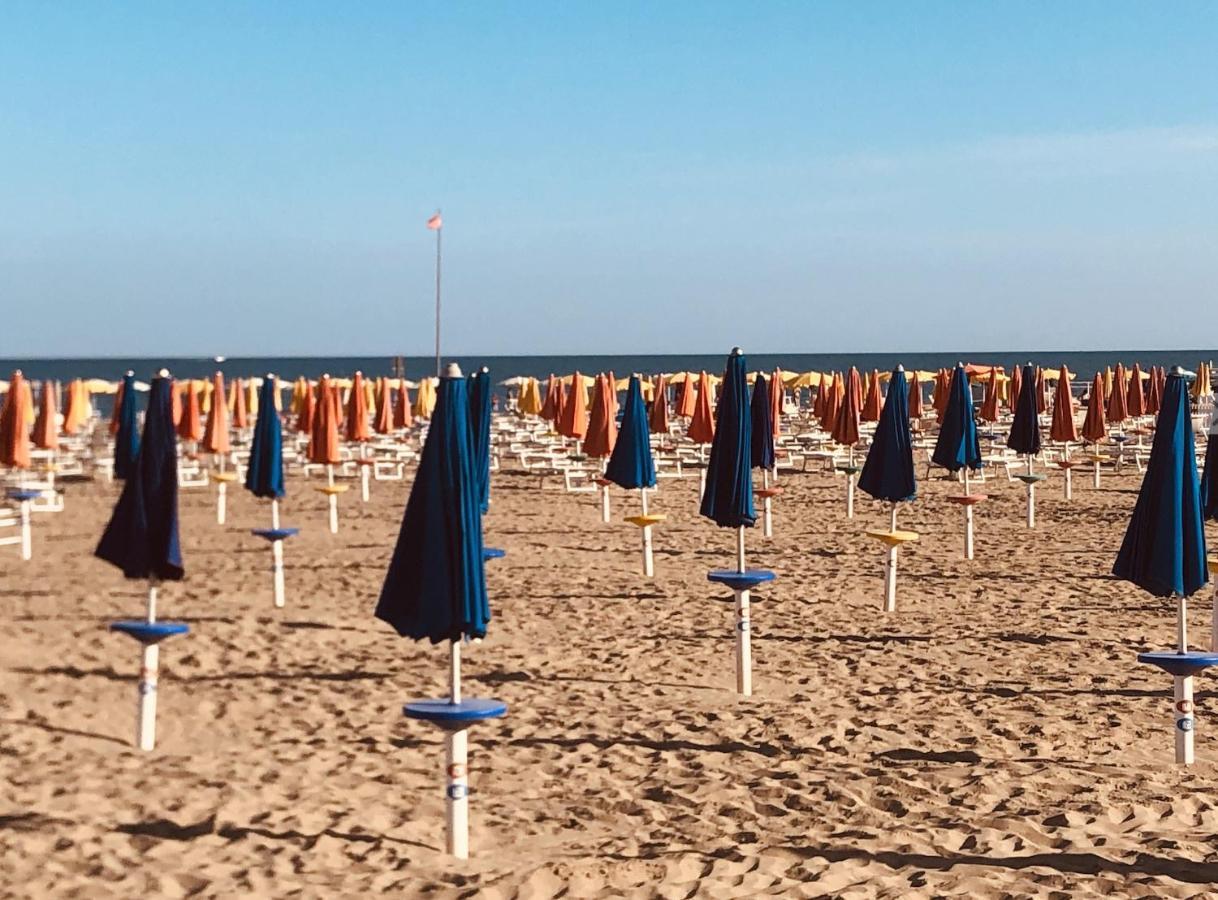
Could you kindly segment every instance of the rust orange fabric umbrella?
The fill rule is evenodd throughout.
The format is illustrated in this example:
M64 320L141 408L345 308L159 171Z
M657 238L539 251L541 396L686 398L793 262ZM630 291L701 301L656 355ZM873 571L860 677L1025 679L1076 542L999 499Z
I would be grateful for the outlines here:
M62 431L65 435L74 435L78 433L88 419L88 397L82 380L76 379L69 384L67 405L64 416Z
M48 380L44 380L41 387L39 409L34 424L32 441L37 448L45 450L55 450L59 447L56 398L54 384Z
M817 388L816 394L812 401L812 416L822 423L822 431L825 415L825 411L832 383L828 376L822 376Z
M852 366L847 376L847 385L854 391L855 397L855 408L861 411L864 399L864 387L861 376L856 367Z
M202 438L203 432L198 396L191 381L184 382L185 394L182 403L182 414L177 429L179 437L183 440L197 442Z
M1037 414L1044 414L1047 410L1047 389L1044 375L1044 371L1040 366L1036 366L1036 394Z
M378 434L389 434L393 429L392 393L387 378L381 376L377 381L377 387L376 406L373 427Z
M552 372L547 381L546 392L540 415L544 419L554 422L557 418L558 410L561 404L562 388L561 382Z
M217 371L213 377L213 401L210 406L203 435L203 450L213 454L227 454L231 449L227 409L224 401L225 393L223 374Z
M932 407L940 418L947 405L949 396L950 375L946 369L939 369L935 377L931 400Z
M25 381L21 371L16 370L10 380L8 393L0 419L0 465L16 468L28 468L30 464L30 442L26 424L29 414L27 409L28 395L24 387Z
M119 429L120 423L119 417L122 405L125 381L120 379L118 385L108 426L108 431L111 437L116 436Z
M1118 363L1115 369L1112 388L1109 398L1106 414L1109 424L1121 424L1128 416L1127 400L1128 380L1123 364Z
M668 435L669 429L668 396L668 388L665 376L661 372L656 378L653 402L649 414L649 432Z
M563 404L558 425L558 433L581 442L587 433L587 401L582 374L577 370L574 374Z
M413 412L407 386L404 378L401 382L394 411L394 429L409 429L413 424Z
M323 375L318 384L316 405L313 414L312 427L308 453L309 460L314 463L330 465L340 462L337 415L338 397L336 390L332 385L328 375Z
M250 419L246 404L246 394L242 378L234 380L231 395L232 402L230 409L233 428L244 429L250 427ZM308 387L306 382L305 389L307 393Z
M178 430L183 416L183 406L181 398L181 385L175 381L171 381L171 417L176 431Z
M1013 368L1011 377L1007 408L1009 412L1014 413L1017 405L1019 396L1022 388L1022 367L1016 364Z
M311 386L306 384L306 388L302 396L300 410L296 422L296 433L311 435L316 411L316 404L314 392Z
M690 373L686 372L684 380L678 393L676 416L684 418L690 418L695 414L697 403L697 397Z
M1064 364L1060 370L1056 390L1050 429L1050 436L1051 440L1067 443L1077 441L1078 433L1075 423L1074 402L1069 374Z
M1127 411L1129 416L1136 418L1147 413L1147 407L1145 394L1142 383L1142 375L1139 364L1135 362L1132 369L1127 398Z
M344 436L347 441L360 442L368 442L371 438L371 431L369 425L367 398L364 379L361 372L357 371L354 376L349 394L346 419L344 430Z
M1085 418L1082 428L1082 434L1083 438L1094 443L1104 440L1107 436L1107 427L1104 402L1104 379L1102 374L1097 373L1092 384Z
M611 456L616 441L617 431L613 408L615 390L613 381L603 374L596 376L587 433L583 447L585 453L589 456L598 458Z
M1157 415L1160 410L1161 402L1161 397L1159 375L1159 367L1151 366L1150 375L1146 399L1146 414Z
M860 412L860 420L866 422L879 422L882 406L882 397L878 370L873 369L869 381L866 397Z
M841 446L853 447L860 441L860 376L856 369L852 367L847 376L847 381L843 401L838 411L831 434L832 439Z
M982 420L992 423L996 422L1000 416L999 403L999 393L998 370L996 366L990 370L985 397L978 414Z
M909 414L912 420L916 420L920 418L924 415L924 400L922 387L920 377L916 369L912 375L909 397Z
M780 422L783 406L785 388L781 369L774 369L769 391L771 402L771 425L773 438L778 438L780 434Z
M835 426L844 396L844 383L840 372L835 372L825 399L824 409L820 421L822 430L831 433Z
M685 435L695 443L706 444L712 443L714 439L715 425L711 402L711 388L710 377L706 371L701 371L699 378L695 408Z

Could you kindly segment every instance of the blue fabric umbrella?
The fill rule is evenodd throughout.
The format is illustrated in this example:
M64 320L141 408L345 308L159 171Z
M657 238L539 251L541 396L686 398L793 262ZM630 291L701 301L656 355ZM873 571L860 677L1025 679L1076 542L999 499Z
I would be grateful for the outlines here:
M982 466L982 462L974 415L974 409L966 371L959 364L955 369L949 391L949 396L932 459L935 464L943 467L954 473L964 468L979 470Z
M158 578L164 580L178 580L184 576L179 534L178 511L177 441L172 419L171 379L162 376L155 379L152 383L140 452L95 552L96 556L120 568L127 578ZM133 379L128 379L123 403L133 390Z
M484 514L489 508L490 468L490 436L492 393L489 377L489 370L485 366L470 377L469 390L469 410L473 458L478 482L478 500L481 510Z
M1203 517L1207 520L1218 519L1218 435L1212 427L1207 444L1203 473L1200 485L1200 493L1203 511Z
M1208 582L1201 501L1195 461L1187 383L1178 369L1167 378L1149 460L1137 501L1112 572L1119 578L1132 582L1153 595L1188 597Z
M260 392L259 407L263 412L257 418L252 440L245 484L246 488L259 498L281 499L286 493L282 457L282 432L280 419L275 410L275 376L268 375L263 382Z
M472 450L467 385L456 366L449 366L449 374L440 380L436 405L418 469L405 510L402 526L374 615L392 625L402 636L439 642L484 636L491 616L486 592L478 479Z
M657 482L650 442L647 415L638 375L633 375L630 380L622 415L619 433L605 472L605 477L622 488L630 489L653 488Z
M138 409L134 373L128 372L124 377L118 417L118 428L116 434L114 456L114 472L116 479L125 480L133 474L140 447L140 438L137 428Z
M898 367L892 374L887 395L870 449L859 478L858 487L877 500L895 503L910 501L916 499L916 481L908 406L908 387L903 368Z
M699 513L722 527L752 527L756 521L751 474L751 419L744 356L737 347L729 356L716 411L716 427L707 469L707 481Z
M758 373L755 383L750 404L751 410L751 468L773 469L775 464L775 452L773 436L772 410L769 384L763 374Z
M1032 456L1041 450L1041 439L1037 408L1037 381L1035 369L1030 365L1025 365L1022 370L1020 394L1018 398L1010 432L1006 445L1015 452Z

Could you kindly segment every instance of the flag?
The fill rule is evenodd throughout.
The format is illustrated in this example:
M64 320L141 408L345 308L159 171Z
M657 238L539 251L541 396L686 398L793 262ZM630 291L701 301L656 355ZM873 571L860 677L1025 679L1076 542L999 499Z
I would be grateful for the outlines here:
M440 213L438 212L427 220L427 228L431 230L439 230L442 226L442 219Z

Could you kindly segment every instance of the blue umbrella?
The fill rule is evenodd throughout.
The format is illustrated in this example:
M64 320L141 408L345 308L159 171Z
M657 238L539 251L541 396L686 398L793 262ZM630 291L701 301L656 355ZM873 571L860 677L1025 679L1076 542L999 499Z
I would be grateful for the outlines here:
M178 489L176 438L172 417L171 380L163 373L152 382L140 451L94 555L121 569L126 577L171 580L181 579L184 575L179 534L177 497ZM123 404L125 422L128 399L134 395L133 378L130 374L125 382Z
M1119 578L1133 582L1152 595L1188 597L1208 582L1201 501L1195 461L1187 384L1179 368L1168 376L1158 417L1150 457L1136 504L1112 572Z
M889 388L873 440L859 477L859 488L878 500L894 503L913 501L916 496L916 483L908 406L908 387L903 368L898 366L890 379Z
M437 642L484 636L491 616L486 593L479 495L480 486L472 447L467 386L456 365L450 365L446 376L440 380L436 406L375 615L393 626L401 636Z
M1041 439L1037 408L1037 379L1034 367L1030 364L1023 366L1020 391L1007 443L1008 447L1018 453L1026 454L1030 457L1041 451Z
M751 474L751 419L744 356L738 347L729 356L716 411L716 427L707 468L707 481L700 508L700 514L711 519L721 527L752 527L756 521Z
M488 368L484 367L469 378L469 410L473 458L478 481L478 500L481 510L484 514L489 508L490 470L490 436L492 389L490 384Z
M633 375L629 382L617 440L605 470L605 478L625 489L645 489L654 487L656 483L655 468L650 442L647 414L638 375Z
M966 373L962 365L958 365L955 369L949 391L949 398L932 458L933 462L953 473L966 469L978 470L983 466L976 428L973 403Z
M1207 520L1218 519L1218 431L1212 427L1208 438L1203 473L1200 484L1200 493L1203 510L1203 517Z
M116 434L114 456L114 473L116 478L124 480L131 476L135 469L135 462L139 453L140 439L137 427L138 412L134 373L129 371L124 377L118 413L118 428Z
M245 487L257 497L276 500L286 495L282 456L282 432L280 418L275 412L275 376L269 375L264 379L260 392L259 408L266 414L258 416L253 434L245 483Z
M765 471L773 470L775 464L775 451L773 437L772 409L769 385L764 375L758 372L750 402L751 414L751 468L759 468Z

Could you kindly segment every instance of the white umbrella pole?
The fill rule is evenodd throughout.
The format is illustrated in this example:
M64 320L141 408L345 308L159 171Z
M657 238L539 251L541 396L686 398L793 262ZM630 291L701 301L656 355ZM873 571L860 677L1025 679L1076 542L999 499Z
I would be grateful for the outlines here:
M763 469L763 489L765 489L766 493L763 499L763 536L770 539L773 535L772 522L772 507L771 498L768 493L769 485L769 469Z
M1032 529L1035 527L1035 486L1033 481L1029 480L1027 484L1027 528ZM1033 458L1031 452L1027 456L1027 473L1030 477L1033 473Z
M338 519L337 496L332 490L327 494L328 500L329 529L332 534L337 534L338 530ZM327 472L328 486L333 488L334 482L333 468L332 464L327 464Z
M217 524L224 525L226 521L226 482L220 480L217 484Z
M973 521L974 517L973 504L965 502L965 553L966 559L971 560L974 558L974 525ZM963 470L964 484L964 492L965 496L969 496L969 470L966 465Z
M855 482L855 475L851 472L847 474L847 495L846 502L847 518L854 518L854 504Z
M736 621L736 677L738 693L747 696L752 695L751 670L750 605L748 589L735 591ZM745 572L745 548L744 527L737 528L737 571Z
M610 523L611 519L609 485L604 483L601 487L601 510L602 522L606 524Z
M467 859L469 854L468 781L468 745L466 729L459 729L446 733L446 766L447 786L446 790L447 848L448 853L458 859ZM450 668L451 702L457 704L461 702L460 641L452 641L451 646Z
M706 476L707 478L705 462L699 472L699 503L703 498L705 493L706 481Z
M27 499L22 499L19 504L20 516L20 541L21 557L23 561L29 561L32 557L31 501Z
M1068 501L1072 499L1072 470L1070 467L1066 467L1064 471L1065 475L1064 486L1064 499Z
M155 643L148 643L143 645L138 691L137 736L137 744L142 751L151 751L155 748L158 665L159 661L159 646ZM148 587L146 621L151 624L156 621L158 586L155 579L150 579Z
M895 612L895 602L897 571L897 562L898 546L894 543L888 548L887 563L885 575L885 593L884 612ZM897 522L897 504L893 502L890 513L890 532L895 533Z
M369 466L364 464L360 464L361 476L361 498L363 502L368 502L370 498L369 485ZM366 459L366 444L360 443L360 456L361 460Z
M1190 765L1194 762L1193 676L1173 676L1174 685L1175 751L1177 764Z
M272 528L279 529L280 525L279 508L278 499L272 499L271 507L272 523Z
M644 525L642 530L644 576L649 577L654 576L654 564L652 542L651 525ZM641 498L642 516L648 516L648 508L647 489L643 487L640 491Z
M1212 603L1212 625L1211 648L1212 652L1218 652L1218 582L1216 580Z

